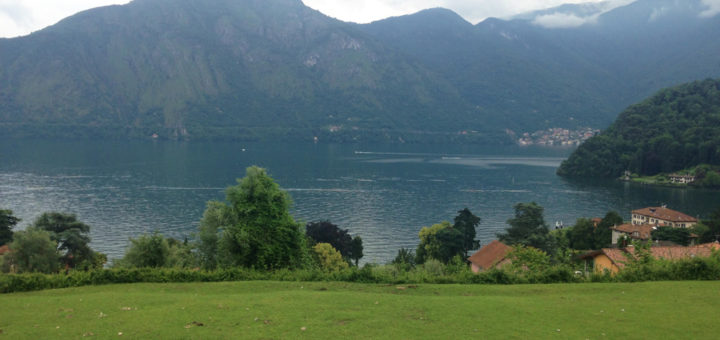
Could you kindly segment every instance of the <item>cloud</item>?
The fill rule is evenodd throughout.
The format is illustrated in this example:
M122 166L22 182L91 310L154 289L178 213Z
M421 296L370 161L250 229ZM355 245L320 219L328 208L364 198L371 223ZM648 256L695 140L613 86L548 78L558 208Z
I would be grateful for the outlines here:
M576 15L572 14L560 13L552 13L554 14L542 15L538 16L533 20L533 24L547 28L567 28L578 27L591 22L597 19L597 16L594 15L590 17L580 17Z
M602 14L606 13L616 8L627 5L637 0L612 0L597 3L597 9L593 14L587 15L579 15L575 13L557 12L539 15L533 19L532 23L539 26L547 28L573 28L588 24L594 24Z
M345 21L365 23L386 18L392 16L399 16L414 13L424 9L439 7L450 9L454 11L470 22L477 23L489 17L506 18L521 13L550 8L567 3L601 2L602 0L465 0L326 0L302 0L306 5L332 17Z
M705 18L709 18L713 17L719 13L720 13L720 0L702 0L701 2L708 8L702 12L701 12L699 16Z
M65 0L61 1L53 0L0 0L0 37L13 37L22 35L26 35L32 32L56 23L66 17L90 8L114 4L124 4L130 2L130 0Z
M10 0L0 0L0 36L10 36L23 34L23 32L33 27L35 21L33 15L32 10L20 3Z
M669 13L670 9L671 8L666 7L662 7L660 8L655 8L651 14L649 18L649 22L652 22L665 15Z

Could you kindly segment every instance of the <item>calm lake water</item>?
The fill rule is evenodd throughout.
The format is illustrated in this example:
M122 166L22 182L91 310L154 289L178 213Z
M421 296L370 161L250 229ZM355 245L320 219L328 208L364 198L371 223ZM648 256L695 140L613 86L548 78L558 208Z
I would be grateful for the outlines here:
M483 219L477 234L485 245L506 227L505 221L512 217L514 203L534 201L545 207L545 220L553 227L557 220L571 225L577 218L602 216L609 210L616 210L628 220L631 209L663 204L691 215L706 216L720 204L720 193L715 191L662 188L605 180L571 181L555 176L556 167L573 149L459 146L281 144L148 141L109 141L105 142L1 140L0 145L0 208L11 209L22 219L20 230L44 211L72 212L91 226L92 247L114 259L122 256L130 238L154 231L177 238L192 237L208 200L224 200L224 188L235 183L249 165L265 166L276 180L294 198L293 215L301 221L329 220L364 238L365 261L384 263L392 259L400 247L416 247L420 227L452 219L458 210L467 207Z

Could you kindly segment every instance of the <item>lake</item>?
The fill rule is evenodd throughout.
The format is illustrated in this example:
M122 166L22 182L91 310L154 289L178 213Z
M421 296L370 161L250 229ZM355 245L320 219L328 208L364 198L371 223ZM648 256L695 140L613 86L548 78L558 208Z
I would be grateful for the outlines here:
M506 228L505 221L513 216L513 204L534 201L543 206L547 223L553 227L557 221L570 226L578 217L602 217L609 210L616 210L628 221L632 209L663 204L694 216L706 216L720 205L720 193L716 191L654 187L609 180L569 181L555 175L556 168L573 150L566 148L398 145L361 145L289 144L151 141L78 141L0 140L0 209L10 209L23 220L18 229L22 229L42 212L57 211L74 213L91 227L92 247L114 259L121 257L130 238L155 231L174 238L192 237L208 200L224 200L224 189L244 175L246 166L257 165L264 167L293 198L293 215L302 222L328 220L364 238L364 262L384 263L392 259L400 247L416 247L420 228L445 220L452 221L457 211L466 207L483 219L477 235L484 245Z

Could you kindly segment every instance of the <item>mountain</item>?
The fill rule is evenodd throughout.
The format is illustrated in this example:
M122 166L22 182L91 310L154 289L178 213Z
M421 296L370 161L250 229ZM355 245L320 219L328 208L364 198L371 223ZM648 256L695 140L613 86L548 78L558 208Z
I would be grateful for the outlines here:
M720 79L698 81L662 90L648 99L627 108L609 128L581 145L558 169L558 174L567 177L619 177L626 170L642 175L652 175L671 172L696 166L701 164L720 165Z
M568 5L521 15L511 20L487 19L473 26L456 16L449 15L446 10L436 9L375 22L364 27L366 32L416 58L429 68L447 76L449 80L475 108L475 114L479 114L491 124L524 131L532 131L550 127L608 126L623 108L662 88L693 80L720 76L720 41L707 32L720 32L720 18L701 16L706 9L700 0L681 1L669 0L638 0L623 6L612 6L609 2ZM577 22L577 27L558 28L542 18L555 18L563 22ZM577 21L569 20L567 16L575 17Z
M568 5L503 20L491 18L473 26L452 11L439 8L362 25L335 20L305 6L300 0L136 0L127 5L104 7L82 12L29 36L0 40L0 134L15 136L110 137L146 137L155 133L165 138L303 140L319 139L337 141L511 142L509 135L556 127L606 127L620 111L663 87L707 77L720 77L720 41L708 32L720 32L720 18L711 14L700 0L639 0L617 7L601 4ZM573 16L574 27L552 25L559 16Z
M187 0L137 0L125 6L112 6L86 11L30 36L0 41L0 94L0 120L9 130L34 131L33 126L41 126L44 134L149 135L156 132L166 136L248 138L263 136L282 138L287 135L297 135L307 140L332 126L349 134L382 139L390 131L407 136L416 133L455 133L469 122L463 100L446 80L355 29L354 25L332 19L303 5L299 0L223 0L209 1Z

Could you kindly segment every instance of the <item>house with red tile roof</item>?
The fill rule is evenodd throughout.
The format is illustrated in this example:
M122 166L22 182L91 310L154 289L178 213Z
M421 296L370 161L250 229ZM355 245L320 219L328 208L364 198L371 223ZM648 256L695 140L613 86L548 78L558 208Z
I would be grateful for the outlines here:
M655 227L654 225L646 224L637 225L628 223L612 227L612 235L611 242L613 245L618 244L618 240L623 236L628 238L634 240L646 241L651 239L651 234Z
M681 212L669 209L665 206L659 207L649 207L632 211L632 224L637 225L648 224L658 226L666 226L678 228L688 228L698 223L697 218L688 215Z
M594 269L597 273L607 271L613 274L618 272L635 257L635 248L631 246L626 248L604 248L600 250L587 253L579 257L587 261L592 260ZM686 247L678 246L650 247L650 252L651 256L656 259L673 260L687 259L695 257L709 257L715 251L720 251L720 243L715 242Z
M0 256L4 255L5 254L10 252L9 246L7 245L2 245L4 246L0 246Z
M494 268L500 268L512 262L507 257L508 253L512 250L512 247L506 245L500 241L494 240L470 256L468 260L471 264L471 268L474 273L476 273Z

